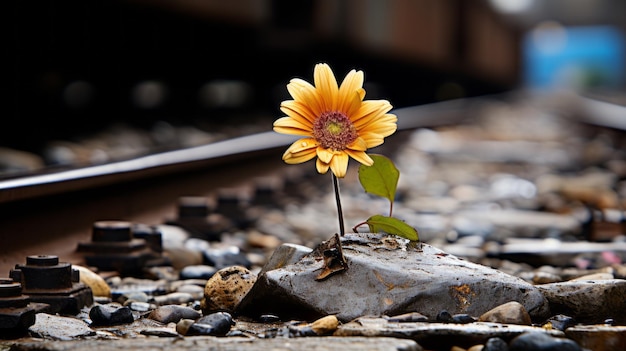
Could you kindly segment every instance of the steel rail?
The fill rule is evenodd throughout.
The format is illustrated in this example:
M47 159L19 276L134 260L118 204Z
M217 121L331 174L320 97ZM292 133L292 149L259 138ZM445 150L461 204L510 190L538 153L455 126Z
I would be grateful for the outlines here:
M0 181L0 204L16 201L102 186L173 173L182 172L219 165L235 159L247 159L282 149L297 139L293 136L283 135L269 131L250 135L243 136L195 147L154 154L123 161L114 162L45 174L27 176ZM398 130L404 130L422 127L432 127L445 124L458 123L464 117L461 112L475 101L468 99L463 99L412 107L400 108L393 111L398 117Z

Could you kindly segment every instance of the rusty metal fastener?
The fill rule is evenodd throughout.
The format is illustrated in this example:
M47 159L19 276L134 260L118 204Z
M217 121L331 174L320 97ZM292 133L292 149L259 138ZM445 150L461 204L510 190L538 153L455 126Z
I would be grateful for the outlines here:
M28 328L35 323L35 315L37 311L36 307L41 307L30 303L29 297L22 294L22 289L21 284L8 279L0 279L0 338L6 338L19 337L26 334Z
M22 287L22 293L28 296L32 302L41 303L50 305L44 309L46 313L77 314L83 307L93 305L93 295L91 289L85 285L79 282L79 272L72 269L70 263L59 262L59 257L52 255L36 255L27 257L25 265L16 264L15 269L10 271L10 276L14 282L20 283Z
M110 221L98 221L93 223L92 230L92 242L86 243L78 243L77 252L86 252L85 259L87 265L96 267L105 271L116 271L124 275L136 274L141 272L147 265L150 260L161 255L151 250L147 243L146 239L133 237L133 224L129 222L109 220Z
M207 198L202 196L185 196L178 199L178 218L165 222L168 224L178 226L184 229L193 237L203 239L209 241L220 241L222 233L228 230L232 227L232 221L227 218L222 214L212 213Z

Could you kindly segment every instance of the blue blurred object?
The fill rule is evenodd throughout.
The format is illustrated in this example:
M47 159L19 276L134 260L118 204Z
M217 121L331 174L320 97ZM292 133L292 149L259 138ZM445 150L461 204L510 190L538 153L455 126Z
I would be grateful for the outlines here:
M527 87L533 89L567 89L582 90L592 88L616 88L623 87L625 79L624 68L624 39L622 34L618 29L608 26L570 27L564 27L555 22L545 22L526 34L522 44L524 66L523 70L524 80Z

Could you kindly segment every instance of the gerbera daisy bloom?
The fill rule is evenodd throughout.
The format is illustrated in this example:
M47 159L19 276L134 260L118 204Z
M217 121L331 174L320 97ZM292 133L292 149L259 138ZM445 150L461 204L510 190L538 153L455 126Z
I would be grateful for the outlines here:
M292 79L286 88L294 100L282 101L279 109L288 116L277 119L273 125L273 130L279 133L305 136L292 144L285 152L282 158L287 164L299 164L317 157L316 166L318 172L324 174L330 169L337 178L343 178L346 174L350 157L367 166L372 166L373 160L367 155L366 150L380 145L384 142L384 138L394 133L397 128L397 117L393 114L388 113L393 107L387 100L372 100L364 101L365 92L363 88L364 76L362 71L350 71L339 87L331 68L326 64L321 63L314 66L314 86L299 78Z

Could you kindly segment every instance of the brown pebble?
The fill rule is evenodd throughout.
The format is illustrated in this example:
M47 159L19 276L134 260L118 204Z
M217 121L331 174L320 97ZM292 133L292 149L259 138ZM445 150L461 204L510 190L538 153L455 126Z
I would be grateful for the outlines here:
M522 304L516 301L512 301L498 306L486 312L479 317L479 321L484 322L491 322L507 324L527 325L531 325L531 319L528 313Z
M311 329L318 335L327 335L332 333L338 328L339 322L335 315L329 315L316 320L310 324Z
M233 312L250 290L256 281L257 276L243 266L231 266L217 271L207 282L204 292L204 297L201 302L201 307L204 314L209 314L213 312L220 311Z

